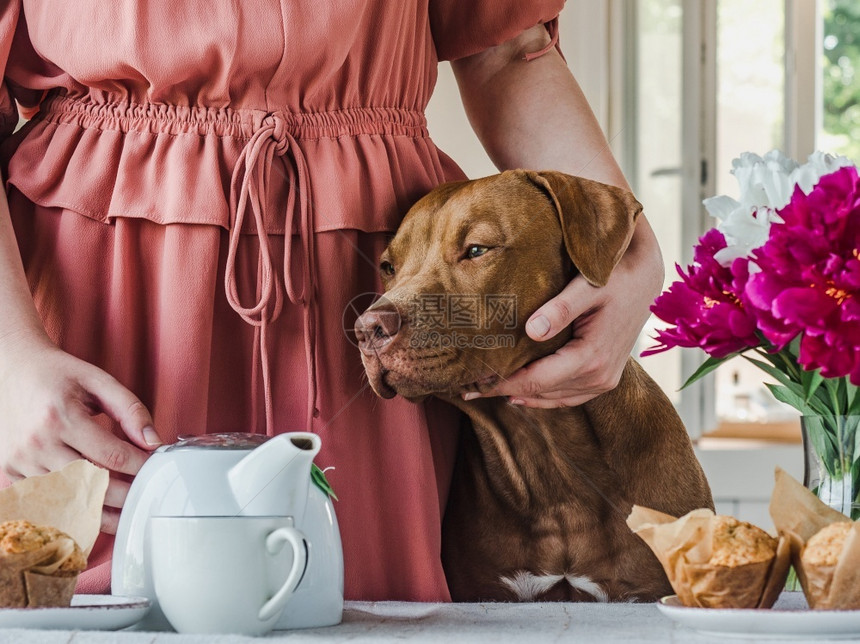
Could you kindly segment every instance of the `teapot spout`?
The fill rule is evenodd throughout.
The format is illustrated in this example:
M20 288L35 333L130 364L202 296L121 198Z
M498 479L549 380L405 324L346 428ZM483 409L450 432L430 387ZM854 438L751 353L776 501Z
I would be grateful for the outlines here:
M246 516L272 515L277 516L294 516L296 526L301 524L306 505L311 477L312 460L321 448L321 440L316 434L305 432L294 432L275 436L256 448L228 471L228 482L241 515Z

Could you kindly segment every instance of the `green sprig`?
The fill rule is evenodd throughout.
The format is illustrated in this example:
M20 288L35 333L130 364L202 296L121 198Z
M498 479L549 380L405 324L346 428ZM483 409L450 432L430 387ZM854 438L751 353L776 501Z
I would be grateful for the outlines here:
M312 481L327 495L336 501L339 499L328 481L323 470L318 467L315 463L312 463L311 474Z

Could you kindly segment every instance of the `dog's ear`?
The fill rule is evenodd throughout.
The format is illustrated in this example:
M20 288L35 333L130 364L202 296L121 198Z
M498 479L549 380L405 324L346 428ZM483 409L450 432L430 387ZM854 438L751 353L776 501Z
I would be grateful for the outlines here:
M642 206L629 191L598 182L553 171L526 171L525 175L534 184L548 194L558 212L565 246L573 264L588 282L596 287L605 285L612 270L625 252L632 236L636 218L642 210Z

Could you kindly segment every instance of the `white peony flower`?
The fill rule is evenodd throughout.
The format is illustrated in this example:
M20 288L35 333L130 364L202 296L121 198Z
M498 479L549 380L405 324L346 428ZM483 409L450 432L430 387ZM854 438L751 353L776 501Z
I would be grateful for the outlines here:
M718 219L718 228L726 239L727 247L716 254L715 258L724 266L730 265L736 258L749 256L752 251L765 243L768 239L771 223L783 222L776 211L786 206L790 201L796 185L806 194L810 193L821 177L853 163L845 157L816 152L809 156L808 162L802 165L786 157L779 150L772 150L763 157L747 151L732 161L732 172L738 180L740 191L739 201L725 195L708 198L703 203L710 215ZM751 263L750 270L754 273L758 267Z
M836 171L840 168L853 165L853 162L844 156L836 156L817 151L809 155L807 163L793 171L791 175L791 179L794 184L800 187L803 192L808 195L819 181L821 177Z
M714 256L721 265L728 266L736 259L740 257L748 257L753 250L763 245L768 239L771 223L781 220L773 209L765 207L751 209L738 209L734 211L718 227L723 233L727 243L727 247L717 252ZM756 268L751 267L754 273Z
M733 168L731 172L735 175L739 182L741 198L741 203L751 208L761 207L782 208L790 201L791 193L793 186L790 182L790 174L799 167L796 162L786 157L778 150L772 150L763 157L750 153L745 153L733 161Z

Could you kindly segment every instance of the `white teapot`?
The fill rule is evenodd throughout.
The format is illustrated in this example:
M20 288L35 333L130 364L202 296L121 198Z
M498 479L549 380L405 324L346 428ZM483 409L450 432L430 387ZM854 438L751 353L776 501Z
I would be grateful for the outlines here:
M137 629L160 630L170 628L156 601L150 569L147 563L150 535L149 518L156 516L292 516L295 525L306 537L307 563L303 577L274 628L281 629L316 627L338 624L341 620L343 605L343 557L339 530L332 503L328 495L311 482L312 460L321 447L320 438L314 433L294 432L271 437L256 434L228 433L182 438L175 444L161 447L152 454L134 479L120 517L112 561L112 591L114 595L148 597L154 604Z

